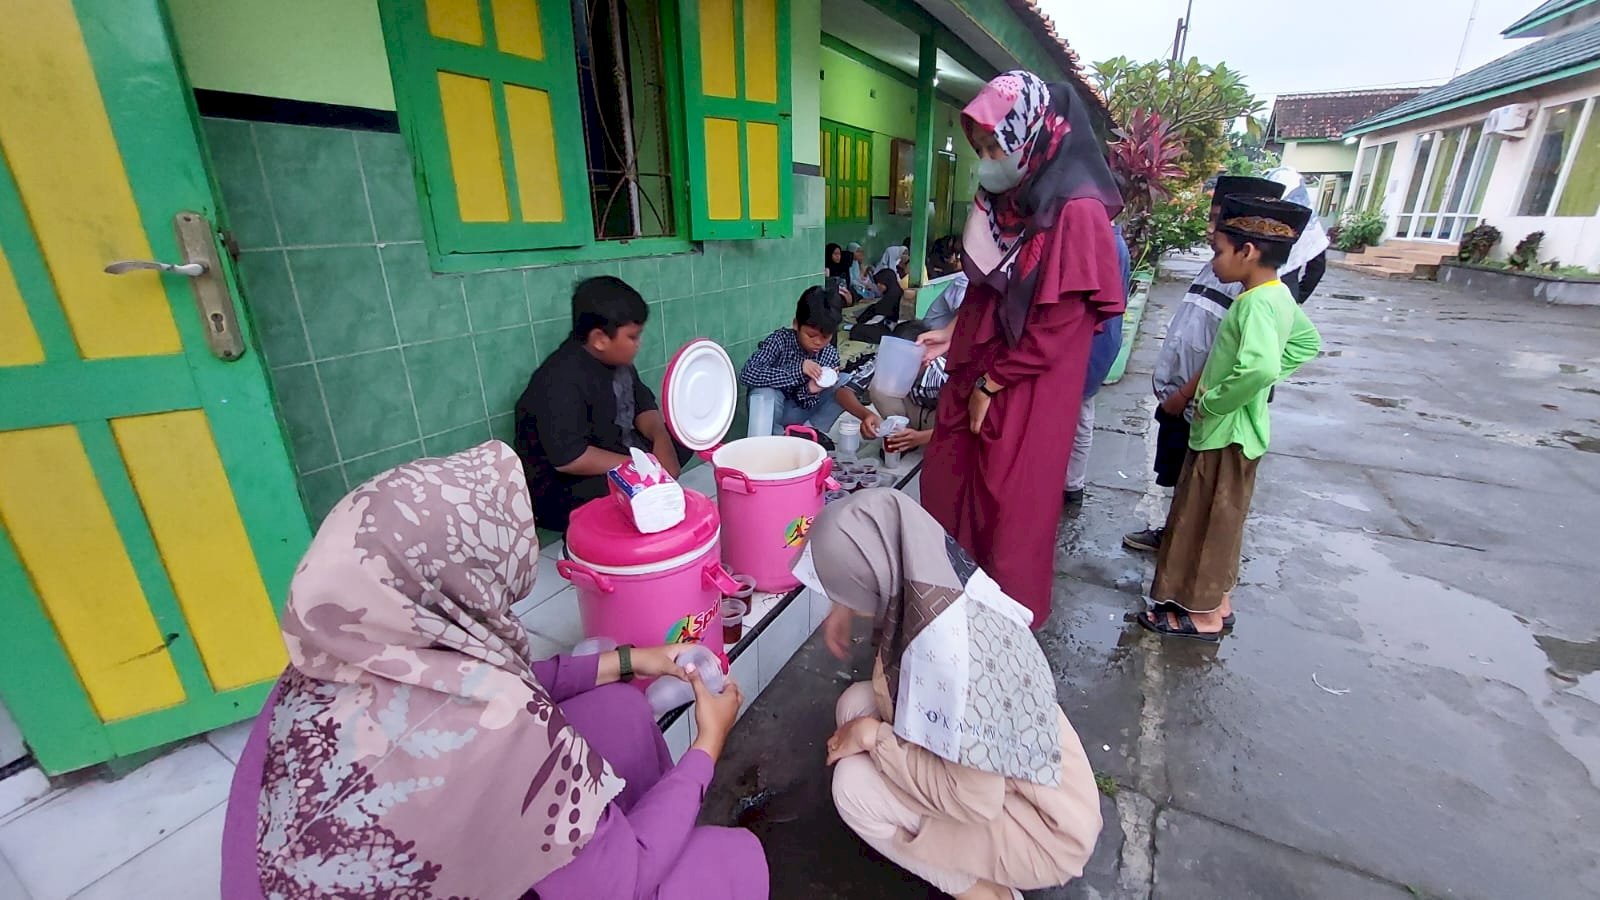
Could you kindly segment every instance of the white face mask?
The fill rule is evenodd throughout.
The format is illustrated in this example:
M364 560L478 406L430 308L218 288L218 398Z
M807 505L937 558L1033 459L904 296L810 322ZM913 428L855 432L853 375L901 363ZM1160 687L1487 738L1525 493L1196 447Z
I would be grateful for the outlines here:
M1024 148L1019 147L1016 151L1001 159L981 158L978 163L977 172L980 186L986 191L992 194L1004 193L1016 187L1023 180L1024 174L1022 168Z

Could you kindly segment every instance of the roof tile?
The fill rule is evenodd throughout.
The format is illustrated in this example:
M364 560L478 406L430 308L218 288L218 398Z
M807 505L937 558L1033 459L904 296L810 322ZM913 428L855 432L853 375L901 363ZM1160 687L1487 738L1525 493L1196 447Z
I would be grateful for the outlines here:
M1282 94L1275 99L1267 132L1273 141L1338 138L1351 125L1424 92L1426 87L1373 90Z

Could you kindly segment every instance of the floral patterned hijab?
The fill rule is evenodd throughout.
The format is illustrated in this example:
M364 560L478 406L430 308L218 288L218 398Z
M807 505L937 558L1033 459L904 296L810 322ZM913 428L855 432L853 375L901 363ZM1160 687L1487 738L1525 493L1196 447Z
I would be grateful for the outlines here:
M1105 158L1105 148L1093 130L1087 106L1072 87L1064 83L1047 84L1029 71L1014 70L993 78L963 110L963 127L976 149L976 134L989 131L1006 154L1022 151L1023 180L1013 189L996 195L979 187L963 238L965 270L973 283L988 283L1005 297L999 308L1002 331L1012 346L1019 342L1044 258L1049 230L1055 226L1062 207L1068 200L1093 198L1106 208L1108 222L1121 212L1123 202Z
M509 608L533 587L539 555L530 498L519 459L504 443L491 442L446 458L418 460L378 475L349 494L329 513L293 579L283 629L291 660L271 717L257 828L257 860L263 895L282 898L341 897L388 898L517 896L574 857L625 782L573 730L532 674L528 636Z

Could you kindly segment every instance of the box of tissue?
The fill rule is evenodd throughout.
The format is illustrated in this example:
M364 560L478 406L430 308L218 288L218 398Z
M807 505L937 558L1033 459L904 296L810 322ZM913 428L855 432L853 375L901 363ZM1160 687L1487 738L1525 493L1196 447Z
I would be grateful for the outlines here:
M654 456L637 449L631 449L631 461L608 471L608 482L611 495L623 505L638 531L644 534L652 534L667 530L681 523L685 517L685 502L682 488L660 465Z

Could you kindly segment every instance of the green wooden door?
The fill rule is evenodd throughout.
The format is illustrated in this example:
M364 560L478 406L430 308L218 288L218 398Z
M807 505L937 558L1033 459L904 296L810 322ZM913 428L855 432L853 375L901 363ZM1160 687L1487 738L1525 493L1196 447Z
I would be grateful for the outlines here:
M187 85L179 71L159 0L26 0L8 6L0 43L0 256L0 622L0 694L43 768L55 773L122 756L253 715L285 660L275 610L309 534L262 364L243 314L234 319L233 277L226 254L216 254L217 205L206 172ZM209 255L214 259L200 278L139 267L115 276L105 268L116 260L184 261Z

